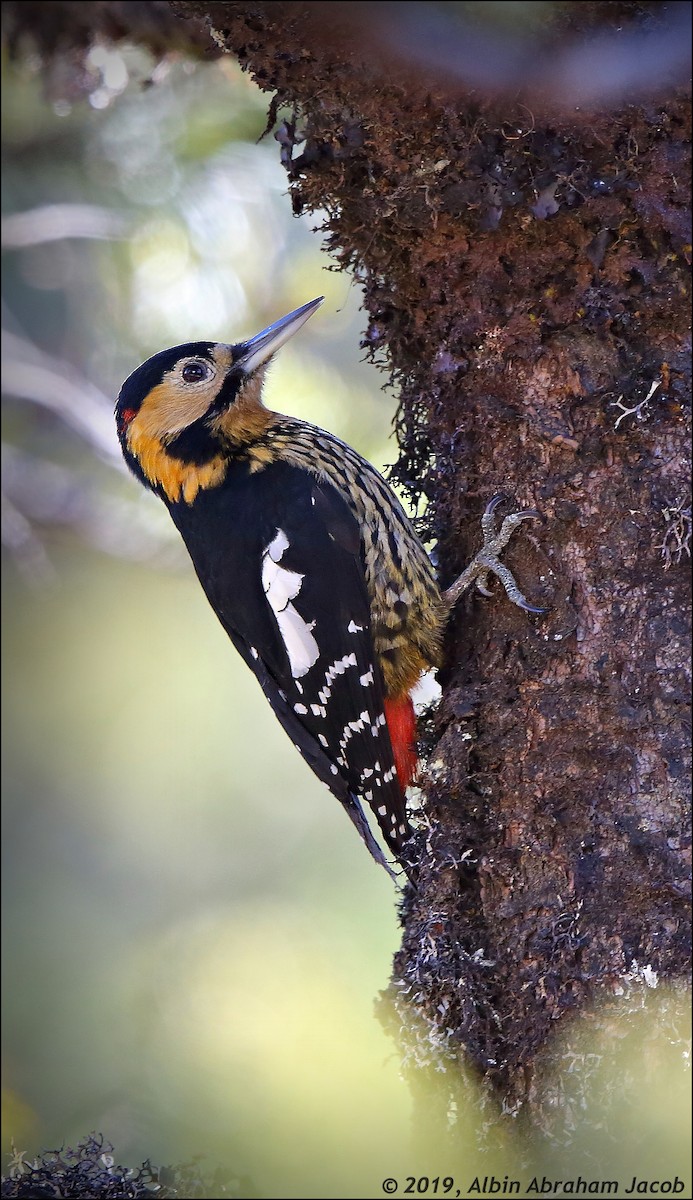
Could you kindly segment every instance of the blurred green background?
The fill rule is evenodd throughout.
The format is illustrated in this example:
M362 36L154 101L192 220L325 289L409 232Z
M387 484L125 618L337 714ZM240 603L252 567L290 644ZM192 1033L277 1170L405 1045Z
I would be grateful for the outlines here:
M268 101L230 60L202 65L174 59L156 68L141 50L97 46L89 53L84 90L69 99L69 83L30 58L4 67L4 380L3 427L4 655L4 1139L32 1152L101 1129L122 1161L178 1162L200 1153L249 1177L262 1196L371 1196L386 1176L521 1172L533 1161L527 1138L495 1132L480 1156L476 1134L488 1119L471 1085L463 1090L454 1151L424 1129L447 1121L438 1070L409 1090L396 1049L374 1011L398 940L393 884L370 860L345 816L297 755L213 616L163 506L124 472L111 414L121 381L149 354L180 341L245 337L320 293L327 302L271 369L268 404L332 429L381 467L397 455L389 434L395 405L376 370L360 361L359 288L332 270L317 232L321 217L292 219L276 141L263 133ZM662 1096L641 1084L639 1040L627 1066L633 1077L626 1115L610 1125L602 1147L590 1132L588 1159L628 1171L647 1130L652 1154L676 1168L686 1104L679 1080L680 1045L664 1035ZM586 1148L576 1133L567 1165L582 1163ZM670 1106L653 1148L653 1111ZM663 1000L683 1020L685 1001ZM593 1064L594 1094L606 1090Z

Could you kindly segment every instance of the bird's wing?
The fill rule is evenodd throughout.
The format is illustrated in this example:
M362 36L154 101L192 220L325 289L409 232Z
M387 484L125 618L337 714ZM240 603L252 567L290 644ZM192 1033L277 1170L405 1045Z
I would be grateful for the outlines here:
M361 798L371 806L388 846L397 852L410 833L385 717L382 679L371 637L369 603L363 569L360 532L357 521L335 488L299 468L277 463L227 490L226 511L216 513L215 521L203 520L206 537L204 547L180 525L204 589L234 644L257 677L280 722L314 772L344 805L375 858L384 861L358 803Z

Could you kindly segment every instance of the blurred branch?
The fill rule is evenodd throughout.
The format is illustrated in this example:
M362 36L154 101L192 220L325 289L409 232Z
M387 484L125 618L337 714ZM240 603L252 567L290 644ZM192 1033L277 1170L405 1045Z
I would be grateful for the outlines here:
M153 562L158 566L178 567L184 556L163 516L147 497L132 501L106 491L103 477L92 477L3 443L2 454L2 541L29 582L45 583L55 574L41 539L40 527L71 527L85 542L108 554L133 560ZM41 406L57 415L88 444L106 466L120 474L128 474L115 435L111 399L67 364L44 353L29 340L7 331L3 336L3 391L16 399Z
M3 332L3 393L19 399L37 404L55 413L80 434L108 465L121 472L126 471L118 445L112 416L113 402L93 384L65 363L51 357L38 349L33 343L10 332Z
M38 207L27 211L10 214L2 219L1 230L1 243L3 247L16 249L69 238L106 240L121 238L127 234L129 223L121 214L90 204L53 204Z
M547 3L541 6L541 25L537 23L537 6L513 4L512 25L501 27L502 5L488 4L405 2L389 0L379 3L309 0L286 6L287 27L310 20L311 38L354 64L365 60L392 78L393 71L416 70L423 82L454 91L478 90L484 96L523 100L554 109L585 107L605 109L644 98L689 81L691 57L691 4L687 2L631 6L617 3L569 5ZM172 0L172 8L182 15L207 19L218 45L229 44L226 23L243 17L249 6L237 3L207 3L194 0ZM584 29L576 31L576 9L589 9ZM260 3L252 6L260 19L278 6Z
M101 479L82 476L76 471L5 444L2 450L2 541L29 583L47 583L56 575L42 541L40 530L49 527L70 528L86 543L106 554L133 561L146 562L159 568L179 569L185 559L184 551L158 508L145 497L134 500L107 492Z
M34 531L30 522L12 502L3 487L1 498L1 533L2 543L12 555L25 578L34 583L46 583L54 578L55 572L41 541Z
M647 24L631 20L616 27L560 39L549 24L548 33L514 29L503 33L494 25L466 14L462 5L435 6L427 3L387 3L368 7L371 30L390 49L410 63L469 88L478 88L489 94L539 96L557 106L615 106L688 81L691 61L691 7L688 2L662 6L662 14L648 14Z

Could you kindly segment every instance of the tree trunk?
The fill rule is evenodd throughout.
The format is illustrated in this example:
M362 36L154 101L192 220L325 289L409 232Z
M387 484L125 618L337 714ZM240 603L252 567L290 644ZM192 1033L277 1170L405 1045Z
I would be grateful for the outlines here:
M532 617L511 605L497 585L491 600L475 595L461 600L449 625L441 705L425 723L427 765L422 782L422 816L429 834L417 890L404 896L402 947L396 958L392 993L414 1040L417 1017L428 1031L429 1056L464 1052L511 1105L541 1106L536 1071L558 1020L628 978L681 975L688 963L687 688L690 504L686 451L689 433L689 104L683 92L653 83L650 96L612 110L596 93L587 109L548 77L547 65L563 48L634 21L623 37L660 34L661 6L633 3L558 5L555 27L507 93L501 88L503 62L484 91L468 87L448 70L442 81L425 72L415 31L403 47L402 22L422 5L179 2L168 7L188 21L197 45L206 21L216 48L234 54L272 98L270 122L285 114L275 134L289 176L294 212L326 210L329 250L363 282L369 321L363 343L376 361L386 361L401 390L398 426L402 454L393 477L428 505L421 528L436 540L441 583L451 583L479 544L479 518L488 499L503 490L516 506L540 509L544 525L523 525L505 556L528 597L549 611Z
M378 358L384 353L401 388L399 481L429 502L425 523L436 538L442 583L449 584L479 544L479 513L498 490L545 514L545 525L518 536L507 558L531 599L550 608L545 617L529 617L499 594L462 601L449 627L441 706L432 720L422 808L431 832L418 888L404 900L404 942L394 964L399 1008L419 1010L442 1044L459 1044L512 1104L527 1098L534 1062L556 1020L639 966L670 976L685 970L688 959L686 705L688 572L677 547L691 532L686 457L688 426L689 108L682 95L588 116L445 88L374 60L366 10L359 43L353 36L353 5L177 3L176 11L207 17L221 43L295 114L279 128L295 211L327 209L330 249L364 283L370 322L363 344ZM621 18L637 5L570 5L569 24Z

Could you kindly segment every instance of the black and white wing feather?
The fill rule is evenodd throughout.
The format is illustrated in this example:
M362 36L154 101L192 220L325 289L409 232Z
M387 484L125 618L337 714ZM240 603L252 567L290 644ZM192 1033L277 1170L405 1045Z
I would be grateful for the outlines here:
M385 717L382 679L371 639L369 602L364 573L360 532L356 520L334 486L297 467L278 462L256 473L239 469L228 485L207 493L204 506L178 506L174 518L184 536L206 594L236 647L256 675L278 719L314 772L340 800L376 860L385 861L365 819L360 801L364 799L373 811L388 846L397 854L410 832Z

